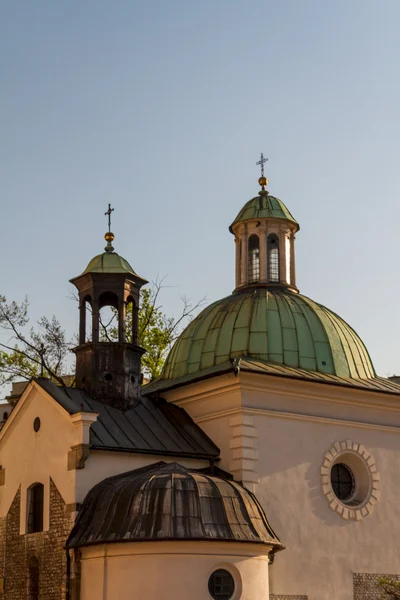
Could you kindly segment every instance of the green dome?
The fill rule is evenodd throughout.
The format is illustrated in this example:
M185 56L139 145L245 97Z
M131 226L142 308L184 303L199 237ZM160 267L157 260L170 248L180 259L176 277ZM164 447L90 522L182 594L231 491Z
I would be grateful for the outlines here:
M249 357L274 364L343 377L367 379L376 377L373 365L365 346L353 329L336 314L306 297L289 291L258 288L234 294L212 304L204 310L193 320L176 341L165 363L161 379L172 380L199 372L226 362L234 358Z
M248 201L240 211L235 219L229 229L232 233L232 227L237 223L252 219L268 218L275 218L288 220L294 223L299 231L299 225L281 200L271 195L266 191L261 191L258 196L255 197Z
M91 260L85 270L82 274L93 273L128 273L133 275L137 275L127 261L116 252L106 251L96 256Z

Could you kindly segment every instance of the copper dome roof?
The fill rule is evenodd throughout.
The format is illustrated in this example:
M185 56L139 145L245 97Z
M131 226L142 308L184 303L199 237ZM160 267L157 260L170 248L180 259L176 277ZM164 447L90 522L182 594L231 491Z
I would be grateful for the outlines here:
M86 496L75 525L66 544L70 548L105 543L168 540L208 540L259 543L278 548L282 546L269 524L262 508L253 494L241 485L220 475L216 476L192 469L187 469L180 464L159 462L155 464L107 478L95 486Z

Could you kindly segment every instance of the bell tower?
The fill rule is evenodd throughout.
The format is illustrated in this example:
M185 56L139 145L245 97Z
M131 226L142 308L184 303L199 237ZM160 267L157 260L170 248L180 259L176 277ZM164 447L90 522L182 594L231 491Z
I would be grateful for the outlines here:
M82 274L70 280L78 290L80 315L79 322L79 346L74 349L76 356L76 387L86 390L94 399L118 408L127 408L140 397L141 371L141 357L145 350L138 345L138 317L140 288L148 282L137 275L127 261L114 251L112 244L115 235L111 232L111 214L113 210L109 204L108 211L108 231L105 236L107 244L104 252L92 259ZM118 322L117 331L117 339L112 341L104 335L104 326L100 319L100 310L106 306L112 307L115 311ZM132 312L132 328L127 332L126 321L128 307ZM87 333L87 313L90 306L92 326L90 337Z

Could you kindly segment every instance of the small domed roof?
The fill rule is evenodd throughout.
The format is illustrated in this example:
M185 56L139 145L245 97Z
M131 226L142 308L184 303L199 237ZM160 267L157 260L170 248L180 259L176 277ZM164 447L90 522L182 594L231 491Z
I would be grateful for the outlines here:
M173 540L205 540L246 542L266 544L278 548L282 546L268 523L265 513L253 494L241 485L233 481L184 467L176 463L158 463L108 478L95 486L86 496L74 527L67 541L67 547L72 548L95 544L122 542Z
M94 257L90 262L82 274L93 273L128 273L133 275L137 275L127 260L114 251L106 251Z
M296 225L296 231L300 229L299 225L285 205L280 199L270 195L267 190L261 190L258 195L247 202L240 211L228 230L232 231L233 226L237 223L252 219L269 218L275 218L288 220Z
M284 289L259 288L241 291L211 304L194 319L177 339L165 363L161 379L170 380L193 374L236 358L251 357L263 361L311 371L351 378L372 378L377 376L365 345L353 329L342 319L332 311L304 296Z

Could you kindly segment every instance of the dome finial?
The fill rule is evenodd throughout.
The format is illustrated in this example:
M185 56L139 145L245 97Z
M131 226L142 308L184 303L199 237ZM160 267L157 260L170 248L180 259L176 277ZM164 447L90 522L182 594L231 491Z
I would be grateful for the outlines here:
M104 235L105 239L107 242L107 246L105 247L105 251L108 252L112 252L114 251L114 247L112 245L112 240L113 242L115 236L114 235L111 231L111 214L114 210L114 208L111 208L111 204L109 202L108 206L108 210L105 212L105 216L108 216L108 232Z
M256 164L261 166L261 176L258 180L258 182L262 189L264 191L268 183L268 179L265 177L264 172L264 165L268 160L268 158L264 158L264 156L262 152L261 151L260 159Z

